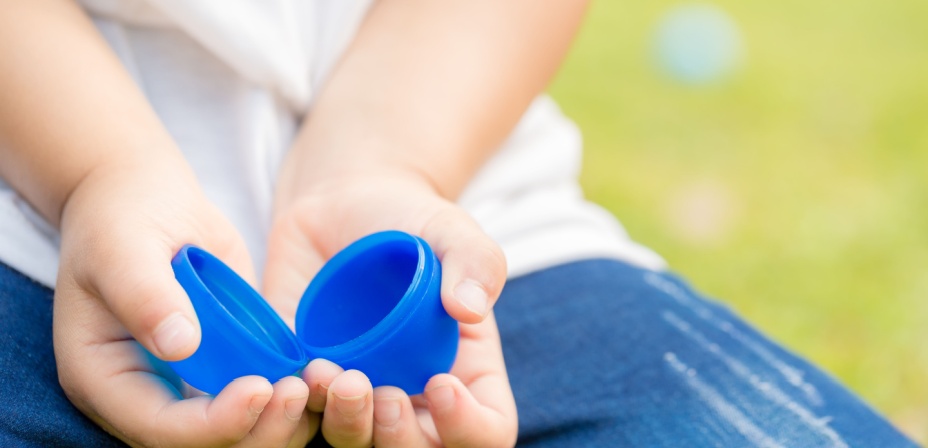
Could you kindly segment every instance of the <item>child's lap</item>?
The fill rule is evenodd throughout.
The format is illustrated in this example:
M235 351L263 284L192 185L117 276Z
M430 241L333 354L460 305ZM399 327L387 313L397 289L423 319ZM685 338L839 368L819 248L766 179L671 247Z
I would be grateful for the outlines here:
M509 281L496 308L508 368L519 409L521 446L915 446L860 400L826 374L765 338L721 304L701 297L673 275L642 270L617 261L591 260L556 267Z
M665 274L650 273L619 262L598 260L568 264L514 279L507 286L496 308L508 367L519 407L521 444L535 446L602 446L606 445L667 446L764 446L913 446L883 420L831 378L762 337L725 308L696 296L681 282ZM57 381L52 344L52 291L0 264L0 360L0 446L122 446L119 442L94 425L68 402Z
M58 382L52 342L52 291L0 263L0 361L0 446L32 446L39 447L62 446L93 446L97 447L124 446L121 442L104 432L77 410L67 399Z

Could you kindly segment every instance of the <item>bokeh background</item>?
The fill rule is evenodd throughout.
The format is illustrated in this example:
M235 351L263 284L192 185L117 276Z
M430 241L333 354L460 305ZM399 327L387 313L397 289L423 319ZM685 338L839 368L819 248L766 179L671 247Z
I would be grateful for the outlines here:
M653 248L702 291L728 303L772 337L831 372L919 442L928 443L928 73L928 2L921 0L787 0L776 2L733 0L710 3L726 13L739 32L743 50L739 67L698 83L660 65L657 35L669 12L682 4L673 1L621 2L595 1L573 50L549 91L583 130L587 150L582 180L589 196L617 214L633 237Z

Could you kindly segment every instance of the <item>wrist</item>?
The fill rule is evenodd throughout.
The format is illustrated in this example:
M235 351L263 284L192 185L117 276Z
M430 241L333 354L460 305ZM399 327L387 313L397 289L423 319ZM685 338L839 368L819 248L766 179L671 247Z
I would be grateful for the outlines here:
M366 158L359 162L324 164L316 163L311 157L301 154L295 148L286 160L278 178L274 201L275 215L304 198L311 197L329 197L336 196L347 188L353 188L363 184L375 189L388 185L402 184L407 188L411 188L448 199L449 195L443 192L439 181L423 167L410 163L405 163L401 160L377 160Z
M329 178L359 174L375 176L394 173L404 177L420 179L430 185L432 190L445 199L455 200L485 159L479 150L464 139L456 138L457 132L448 129L410 130L406 119L398 117L384 117L382 113L366 112L359 106L354 108L340 105L334 110L330 103L327 111L322 110L326 105L320 103L318 112L308 117L285 159L279 178L279 189L284 196L290 191L303 191L310 185L329 182Z
M128 154L115 155L106 161L96 164L85 173L67 192L60 206L59 219L57 223L63 234L70 222L80 221L82 216L92 216L107 212L114 212L128 214L141 209L143 205L160 202L166 197L173 196L189 201L203 196L193 172L179 154L173 155L169 154L161 157L145 157Z

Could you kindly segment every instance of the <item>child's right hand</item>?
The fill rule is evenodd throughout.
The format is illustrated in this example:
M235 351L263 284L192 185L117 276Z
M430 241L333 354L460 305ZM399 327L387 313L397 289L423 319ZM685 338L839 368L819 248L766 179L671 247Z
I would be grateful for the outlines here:
M272 385L261 377L247 377L234 381L215 397L202 396L189 398L197 392L188 389L162 360L178 360L193 354L200 341L200 327L186 294L174 278L170 260L182 244L196 244L215 254L248 279L252 269L245 245L233 227L205 197L188 168L162 167L145 164L110 163L89 173L70 194L62 213L61 259L54 301L54 342L60 382L68 397L79 409L111 433L133 446L303 446L315 433L319 424L304 411L309 389L298 377L287 377Z
M215 397L190 397L183 384L160 359L179 360L193 353L200 341L200 330L187 296L175 280L170 263L175 252L187 243L199 245L220 257L247 278L251 270L244 244L233 228L205 198L187 161L138 87L76 1L32 0L4 3L0 15L0 176L49 222L61 230L61 257L55 294L54 341L60 383L72 402L93 420L123 440L135 446L281 446L304 443L319 426L303 413L308 394L307 386L298 378L287 378L272 386L262 378L248 377L233 382Z

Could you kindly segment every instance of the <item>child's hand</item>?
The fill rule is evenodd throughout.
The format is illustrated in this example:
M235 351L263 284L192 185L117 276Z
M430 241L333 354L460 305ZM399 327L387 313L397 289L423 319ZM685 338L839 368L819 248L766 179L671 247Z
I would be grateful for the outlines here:
M458 356L450 374L437 375L429 381L424 394L410 397L398 388L385 386L373 389L365 374L357 371L344 371L335 364L319 359L312 361L302 376L312 390L307 408L313 412L323 412L322 431L327 441L335 447L376 446L381 447L502 447L515 445L517 431L516 411L502 356L499 335L492 313L480 324L461 325L461 337Z
M491 310L505 282L506 266L501 250L460 207L439 196L428 181L404 171L380 167L370 171L332 176L298 192L278 193L277 214L271 234L264 284L265 296L291 324L301 292L323 263L354 240L376 231L394 229L420 235L429 243L443 264L442 301L449 314L462 323L460 349L450 375L437 375L428 383L425 394L411 398L395 387L382 387L374 391L366 377L358 371L343 372L336 364L316 359L304 372L303 378L310 386L309 410L316 414L324 411L321 427L327 441L337 447L363 446L394 447L420 446L485 447L514 445L517 433L516 410L503 359L498 332Z
M184 399L198 394L186 387L161 359L179 360L193 353L200 342L200 328L188 298L174 278L170 261L182 244L191 243L206 248L248 278L252 270L245 246L231 224L207 201L188 169L122 165L93 170L74 190L63 208L61 262L55 295L54 324L55 348L61 385L71 401L89 417L121 439L135 446L302 446L317 431L318 423L304 410L309 389L299 378L288 377L273 385L261 377L247 377L234 381L215 397L202 396Z

